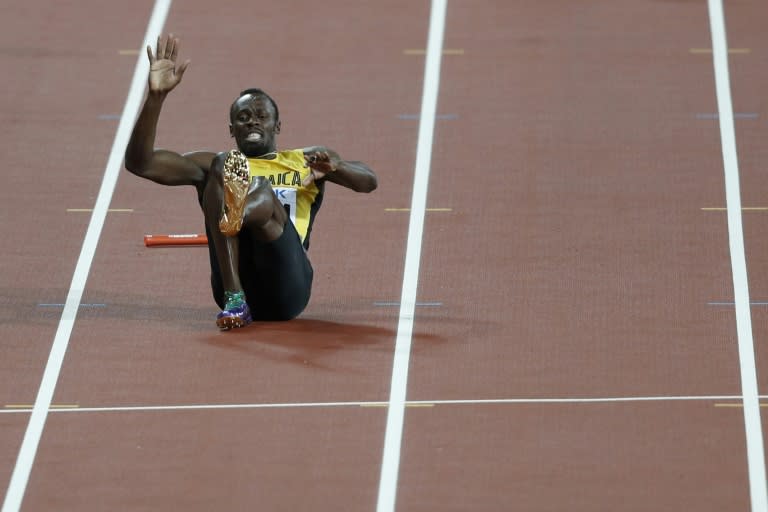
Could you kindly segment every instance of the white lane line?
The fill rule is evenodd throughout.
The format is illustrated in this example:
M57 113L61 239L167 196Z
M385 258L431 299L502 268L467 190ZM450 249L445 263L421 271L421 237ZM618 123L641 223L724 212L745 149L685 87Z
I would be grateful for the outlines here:
M129 138L133 121L138 113L148 73L148 62L146 56L139 55L131 85L105 171L104 176L75 269L68 294L24 437L22 442L3 505L2 512L16 512L20 508L54 392L92 262L107 212L122 164L123 154ZM172 0L156 0L142 47L149 45L163 29Z
M584 397L562 398L525 398L479 399L433 400L408 401L407 404L463 405L510 404L578 404L611 403L657 402L704 401L729 400L738 400L743 397L737 395L712 395L708 396L640 396L618 397Z
M716 90L726 189L726 200L731 261L733 280L739 356L743 401L751 504L753 512L768 512L768 488L766 484L765 457L764 453L753 339L750 311L750 304L741 214L741 202L739 184L739 174L728 63L727 41L722 0L708 0Z
M82 413L91 412L142 412L165 411L223 410L246 409L267 409L290 408L321 408L344 407L356 407L369 404L386 404L386 402L310 402L308 403L267 403L233 404L200 404L178 405L125 406L88 407L66 408L59 408L51 409L50 412L59 412L66 411ZM6 410L0 410L0 414L5 413L29 412L29 409L17 408L10 408Z
M50 413L94 413L117 412L145 412L217 410L316 408L386 407L390 403L385 401L349 401L345 402L266 403L166 405L84 407L74 406L51 406ZM440 400L405 400L405 406L434 405L494 405L537 404L541 405L558 404L590 404L655 402L741 401L743 397L739 395L705 395L703 396L643 396L609 397L533 398L466 399ZM30 412L31 408L18 405L0 409L0 414L17 414ZM768 399L768 395L762 395L760 399Z
M414 180L405 261L405 265L397 334L394 355L390 393L377 504L377 512L394 512L395 506L402 439L406 392L416 299L426 201L431 162L434 129L439 86L441 58L446 11L446 0L432 0L425 66L423 92L420 117Z

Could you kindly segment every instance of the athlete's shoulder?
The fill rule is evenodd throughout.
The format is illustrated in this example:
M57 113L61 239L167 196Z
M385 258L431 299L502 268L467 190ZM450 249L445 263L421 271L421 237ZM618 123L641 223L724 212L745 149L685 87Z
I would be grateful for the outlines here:
M304 149L286 149L288 150L283 150L279 152L278 151L278 155L288 157L292 157L297 155L303 157L304 153Z
M195 151L189 152L182 154L183 157L193 162L200 167L206 170L210 167L211 163L217 158L220 153L204 150L202 151Z
M290 149L278 152L278 160L288 163L289 162L295 165L297 164L303 166L305 162L303 149Z

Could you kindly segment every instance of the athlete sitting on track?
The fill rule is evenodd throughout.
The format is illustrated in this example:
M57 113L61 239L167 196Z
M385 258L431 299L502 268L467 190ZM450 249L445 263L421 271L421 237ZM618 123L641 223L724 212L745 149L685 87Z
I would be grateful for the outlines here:
M323 146L277 152L276 137L280 132L279 110L273 99L260 89L247 89L237 98L230 108L230 133L239 149L221 153L203 152L180 153L154 148L156 128L163 102L167 94L180 83L189 61L177 66L179 40L170 36L159 38L154 55L151 47L147 48L150 64L148 95L134 128L125 155L125 166L131 173L164 185L194 185L197 190L199 202L204 213L211 268L211 283L215 301L222 309L215 322L224 330L246 325L253 320L288 320L300 314L306 306L310 296L313 272L307 253L312 224L322 201L325 182L329 181L359 192L371 192L377 187L377 178L365 163L342 160L335 151Z

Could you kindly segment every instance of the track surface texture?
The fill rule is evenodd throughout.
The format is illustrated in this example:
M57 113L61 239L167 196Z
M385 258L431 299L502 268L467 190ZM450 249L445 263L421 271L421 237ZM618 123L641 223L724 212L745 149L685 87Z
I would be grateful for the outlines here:
M766 511L761 416L748 414L760 394L768 396L768 259L766 167L768 60L764 1L736 0L725 5L729 73L741 209L725 199L729 168L725 161L710 21L715 0L449 1L435 0L276 2L178 0L152 29L153 0L122 2L25 0L0 5L0 138L5 148L0 229L4 247L0 278L0 479L6 491L3 511L350 511L403 512L504 511ZM377 172L380 187L368 196L330 185L312 234L313 295L306 312L290 322L258 323L230 332L217 331L205 247L146 248L143 235L204 232L194 189L161 187L120 169L108 203L98 203L111 154L122 155L118 128L133 125L128 98L144 91L131 86L147 30L181 37L181 60L193 60L181 84L166 100L158 130L157 145L178 151L230 149L228 106L245 87L263 87L278 101L282 119L281 149L326 144L348 159L365 161ZM100 205L104 219L83 279L76 278ZM414 176L428 171L425 203L419 212ZM743 223L743 253L734 255L733 218ZM733 278L738 258L746 259L747 278L742 286ZM424 98L436 94L434 118L424 119ZM442 40L431 42L435 21L444 23ZM420 250L415 274L407 262ZM419 155L432 157L427 168L420 168ZM433 77L426 62L440 63ZM750 330L736 329L746 316ZM756 394L744 391L756 379Z

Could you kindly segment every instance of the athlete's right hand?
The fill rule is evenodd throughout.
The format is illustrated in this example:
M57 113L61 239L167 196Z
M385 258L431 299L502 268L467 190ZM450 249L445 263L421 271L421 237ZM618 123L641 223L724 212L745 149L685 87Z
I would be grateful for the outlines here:
M153 53L151 46L147 46L147 53L149 58L150 66L149 78L148 80L150 93L163 94L167 93L177 86L180 82L185 71L190 62L189 59L177 67L176 63L179 47L179 40L171 35L158 37L156 52Z

